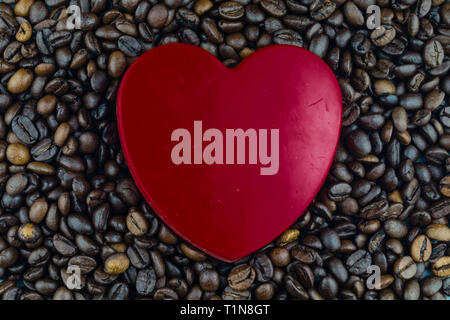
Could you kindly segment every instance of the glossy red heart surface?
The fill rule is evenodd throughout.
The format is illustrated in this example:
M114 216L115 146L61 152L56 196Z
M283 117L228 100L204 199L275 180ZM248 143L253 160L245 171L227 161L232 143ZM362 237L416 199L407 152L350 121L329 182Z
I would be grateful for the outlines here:
M235 68L228 68L208 52L195 46L184 44L169 44L147 51L130 66L122 80L117 99L117 113L119 132L124 154L136 184L151 207L166 224L192 245L221 260L234 261L251 253L273 240L301 216L323 184L332 162L340 133L342 106L340 89L334 74L320 58L305 49L286 45L269 46L253 53Z

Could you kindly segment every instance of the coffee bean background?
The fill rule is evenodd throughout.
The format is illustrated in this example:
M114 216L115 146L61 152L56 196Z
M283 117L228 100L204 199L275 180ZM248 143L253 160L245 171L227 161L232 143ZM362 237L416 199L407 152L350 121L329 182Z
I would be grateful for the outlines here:
M4 0L0 4L0 277L0 298L5 299L326 299L426 299L441 300L450 294L450 232L448 220L450 212L450 108L449 104L450 82L450 2L443 0L248 0L224 1L202 0ZM115 97L123 72L140 54L156 46L174 42L190 43L208 50L230 68L259 48L272 44L289 44L309 49L326 61L339 79L344 105L342 136L333 165L325 185L304 215L275 241L250 256L231 264L220 262L188 245L161 222L141 196L132 180L121 151L115 118ZM373 3L381 7L381 28L373 30L366 29L367 7ZM69 30L67 7L78 5L82 14L80 29ZM69 290L66 285L72 279L67 267L76 266L81 270L81 289ZM381 269L380 287L367 286L368 268L374 264Z

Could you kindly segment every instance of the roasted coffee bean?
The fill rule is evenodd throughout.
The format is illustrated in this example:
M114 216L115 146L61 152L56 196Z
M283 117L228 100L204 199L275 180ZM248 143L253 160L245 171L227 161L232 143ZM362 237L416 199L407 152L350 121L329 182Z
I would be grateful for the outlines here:
M329 229L325 229L321 231L320 237L324 247L333 252L338 251L341 246L341 241L338 235L335 230Z
M19 254L15 247L10 247L0 251L0 268L5 268L12 267L18 259L19 258Z
M368 155L371 151L372 150L371 143L369 137L366 133L361 130L355 130L348 135L345 140L346 144L350 151L356 155L356 156L361 157Z
M303 245L296 245L292 250L292 257L297 260L304 263L309 264L313 263L316 260L317 256L317 252L313 249Z
M92 257L79 255L80 256L75 256L71 258L68 262L68 267L73 266L79 268L80 272L83 274L87 274L94 270L95 269L97 264L95 260Z
M412 258L409 256L405 256L400 258L395 262L393 272L399 277L404 280L411 279L415 275L417 270L417 266L414 262Z
M110 256L106 259L105 264L105 272L109 274L121 274L125 272L128 268L130 263L130 261L126 254L121 253L117 253Z
M28 145L36 142L39 137L39 133L33 123L28 117L24 116L16 116L13 120L11 124L12 130L19 140L23 143Z
M289 252L290 251L285 248L273 248L275 249L271 250L269 254L272 261L275 266L280 267L284 267L288 265L290 261L290 256Z
M297 299L304 300L308 300L309 296L307 292L295 278L289 275L285 277L284 282L286 289L287 292L292 296Z
M143 269L138 272L136 279L136 289L139 294L145 296L149 295L154 291L157 279L154 270L151 268L146 268L148 269Z
M421 290L423 295L428 296L432 296L438 292L442 287L443 282L440 278L432 276L429 276L421 280Z
M428 261L431 255L432 251L432 246L431 242L426 235L418 235L414 240L411 245L411 257L417 262L423 262Z
M251 294L248 290L240 291L235 290L228 286L226 287L225 287L222 293L222 299L225 300L248 300L251 298Z
M427 42L424 48L424 61L432 68L434 68L442 64L444 57L444 52L442 46L442 45L439 41L433 40L428 42Z
M39 161L47 161L51 159L55 156L58 151L57 147L53 144L51 139L47 138L45 138L37 143L31 148L30 153L34 160Z
M432 267L432 271L436 276L441 277L448 277L450 274L450 257L448 256L444 256L440 258L435 262L434 263Z
M139 55L141 53L142 49L142 45L136 39L132 37L127 35L122 35L117 41L117 45L119 50L125 54L127 56L131 57L135 57Z
M273 278L274 273L274 269L273 264L269 257L266 255L262 253L257 253L254 257L251 264L255 270L256 274L256 280L262 282L266 282Z
M233 269L230 273L228 277L228 283L230 287L236 290L242 291L248 289L251 285L253 282L255 278L255 271L252 267L243 265L245 266L240 266Z
M446 241L444 242L450 241L450 228L447 226L443 224L429 224L426 229L426 233L428 237L434 240L441 241Z
M148 225L147 221L142 213L133 208L131 208L126 219L127 226L129 231L132 233L137 236L141 236L148 232Z
M346 260L346 265L351 274L360 275L367 273L367 268L372 264L372 260L371 256L367 251L363 250L358 250L348 257L347 262Z
M53 238L53 245L57 251L59 253L64 256L72 256L76 253L77 249L77 247L68 239L62 235L58 234L54 234L56 235Z

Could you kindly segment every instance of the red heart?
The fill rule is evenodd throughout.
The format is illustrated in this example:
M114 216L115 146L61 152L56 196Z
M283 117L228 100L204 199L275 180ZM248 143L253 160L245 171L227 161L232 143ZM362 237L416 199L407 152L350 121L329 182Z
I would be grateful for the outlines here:
M333 159L339 137L342 109L340 89L333 73L322 60L309 51L296 47L283 45L271 46L257 51L234 69L229 69L207 51L191 45L181 44L170 44L150 50L137 59L128 70L122 81L118 96L118 124L124 154L137 185L148 202L165 223L187 241L211 255L225 261L233 261L253 252L271 241L298 219L313 199L324 181ZM275 174L263 176L261 168L272 166L272 173L276 172L276 152L272 154L270 165L258 157L255 164L250 164L248 141L246 164L175 164L171 156L172 150L179 142L171 140L173 131L180 128L188 129L194 144L194 121L202 121L203 133L208 129L217 128L224 137L223 162L231 148L226 148L226 129L255 129L257 139L261 142L259 129L268 129L268 150L276 150L276 139L271 143L271 136L276 137L274 129L279 129L279 171ZM216 160L220 162L220 145L217 141ZM211 142L204 141L197 150L204 148ZM194 163L194 152L191 146L192 158ZM189 158L186 147L185 160Z

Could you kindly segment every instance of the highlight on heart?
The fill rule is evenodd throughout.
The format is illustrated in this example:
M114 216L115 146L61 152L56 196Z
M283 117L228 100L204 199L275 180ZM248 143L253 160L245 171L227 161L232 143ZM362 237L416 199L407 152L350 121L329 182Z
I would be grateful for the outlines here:
M242 128L230 129L225 129L225 136L220 129L210 128L203 132L203 125L202 121L194 121L193 126L193 138L189 129L183 128L178 128L173 131L170 138L172 142L179 142L173 146L171 153L171 160L175 165L179 165L183 164L188 165L194 164L199 165L203 164L210 165L216 164L221 165L247 164L246 158L248 158L248 164L265 166L260 168L260 175L276 175L279 170L279 129L270 129L270 145L268 145L268 134L269 129L258 129L250 128L244 131ZM203 142L208 143L203 149ZM245 149L248 144L248 150Z

